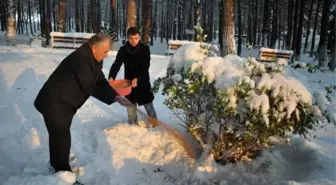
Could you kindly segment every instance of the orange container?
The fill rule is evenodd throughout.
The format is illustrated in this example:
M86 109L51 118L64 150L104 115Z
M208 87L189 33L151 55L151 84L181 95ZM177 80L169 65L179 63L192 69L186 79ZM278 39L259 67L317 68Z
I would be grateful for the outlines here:
M116 92L117 93L121 96L126 96L130 94L132 90L132 82L129 80L123 79L119 79L121 80L115 80L111 82L110 81L110 85Z

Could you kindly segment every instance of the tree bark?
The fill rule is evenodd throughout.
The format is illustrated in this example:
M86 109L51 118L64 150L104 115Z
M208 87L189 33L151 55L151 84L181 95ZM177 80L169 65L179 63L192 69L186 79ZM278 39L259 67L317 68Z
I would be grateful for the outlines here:
M263 26L263 31L262 36L263 34L262 40L262 44L263 46L267 46L268 41L268 37L270 30L269 19L270 15L269 17L270 12L268 11L270 11L269 0L265 0L264 3L264 9Z
M127 11L127 31L128 29L128 28L132 27L136 27L136 0L128 0L127 6L128 4Z
M6 30L6 26L7 12L6 10L7 6L7 1L3 0L0 0L0 17L1 27L1 31L5 31Z
M29 22L31 34L32 36L34 34L33 29L32 21L31 16L32 18L31 9L31 0L28 0L28 12Z
M286 45L286 49L288 49L288 51L291 47L292 36L293 28L293 23L292 25L293 18L294 2L293 0L289 0L288 3L288 13L287 20L288 18L287 23L287 30Z
M299 26L298 24L297 37L297 38L296 46L295 57L298 62L300 60L301 50L302 35L302 31L304 18L304 7L305 5L304 0L301 0L300 7Z
M235 41L234 35L235 37L234 30L235 32L234 25L234 4L233 0L223 0L223 12L222 16L223 22L222 32L223 31L221 36L222 36L222 55L223 56L230 54L236 54Z
M258 6L259 8L258 0L256 0L255 7L255 14L253 26L253 32L254 30L253 39L253 45L256 45L257 43L257 34L259 31L257 27L258 27Z
M299 2L300 4L299 0L294 0L295 2L295 8L294 19L294 23L293 36L291 48L293 50L295 50L295 48L297 40L297 27L298 29L297 22L299 14Z
M151 30L151 23L152 15L151 17L152 11L152 0L145 0L142 2L143 8L143 26L144 30L143 32L143 36L142 40L144 44L148 45L149 43L149 37Z
M111 14L110 21L110 26L112 26L116 31L117 29L117 18L116 20L117 16L116 17L117 9L117 1L115 0L111 0L111 12L110 10Z
M66 0L62 0L59 2L58 9L58 24L57 28L58 32L65 32L66 30Z
M325 57L326 49L326 44L328 31L329 27L328 22L329 24L329 16L331 1L333 0L324 0L323 12L322 15L321 26L320 31L321 29L320 38L318 49L318 64L320 67L324 67L325 66L326 56Z
M81 28L79 27L81 26L80 23L80 0L75 0L75 28L76 32L80 32Z
M310 33L310 26L311 20L313 9L313 5L315 4L315 0L311 0L311 3L309 13L307 22L306 27L306 34L304 48L304 53L308 52L307 51L308 45L308 40Z
M317 29L318 19L319 16L318 16L320 8L322 1L323 0L317 0L317 7L315 13L315 19L313 33L311 47L310 53L310 57L312 57L314 55L315 49L315 38Z
M237 6L238 12L238 50L237 54L239 55L241 54L242 40L242 22L241 7L241 0L237 0L237 2L238 8Z
M16 6L14 0L7 0L7 6L6 11L7 9L7 14L6 27L7 25L6 29L5 38L7 47L8 46L16 46L16 20L15 16L16 10Z

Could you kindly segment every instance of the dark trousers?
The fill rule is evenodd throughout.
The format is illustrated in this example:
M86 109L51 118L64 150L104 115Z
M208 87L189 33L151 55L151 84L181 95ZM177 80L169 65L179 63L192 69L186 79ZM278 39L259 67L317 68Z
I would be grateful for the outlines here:
M45 117L44 116L44 120L49 134L49 146L50 164L55 170L55 172L62 171L71 171L71 168L69 164L69 157L71 145L71 138L70 127L63 126ZM71 123L72 119L68 121Z

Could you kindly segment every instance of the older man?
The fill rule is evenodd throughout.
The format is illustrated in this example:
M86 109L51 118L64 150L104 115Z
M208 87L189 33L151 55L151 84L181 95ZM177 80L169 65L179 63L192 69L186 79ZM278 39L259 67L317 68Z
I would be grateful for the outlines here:
M116 92L111 88L102 71L103 59L107 57L111 42L109 36L102 33L98 33L90 38L88 42L84 44L64 59L50 76L40 91L34 103L35 107L43 116L49 135L49 141L50 163L56 172L61 171L72 171L69 162L69 156L71 145L71 140L70 129L72 120L77 111L85 102L91 96L109 105L116 101L123 106L131 106L126 102L124 102L122 98L116 95Z

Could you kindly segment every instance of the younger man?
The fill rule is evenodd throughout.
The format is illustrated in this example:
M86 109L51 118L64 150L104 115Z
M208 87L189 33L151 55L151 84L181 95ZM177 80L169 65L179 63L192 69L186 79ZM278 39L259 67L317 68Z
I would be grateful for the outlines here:
M137 124L137 111L136 104L140 105L138 106L144 105L147 113L150 117L157 119L156 113L153 104L154 96L151 90L150 77L149 78L150 56L150 50L148 46L140 42L140 32L134 27L130 27L127 32L128 41L125 45L120 48L117 54L116 59L111 68L109 74L109 81L113 81L117 75L119 71L122 64L124 64L124 78L132 81L133 88L131 94L125 97L136 106L132 107L127 107L128 116L128 120L130 124Z

